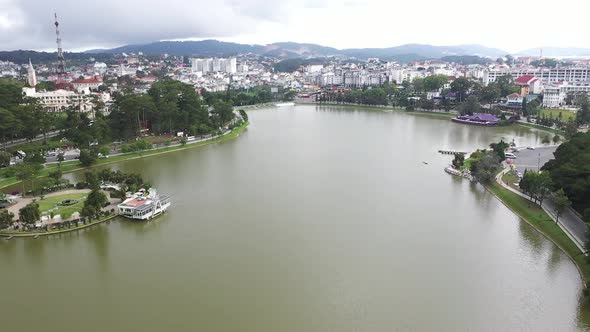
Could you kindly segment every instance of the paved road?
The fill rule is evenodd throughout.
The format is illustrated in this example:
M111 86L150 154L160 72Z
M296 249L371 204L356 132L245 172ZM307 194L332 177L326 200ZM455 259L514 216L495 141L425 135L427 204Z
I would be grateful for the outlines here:
M587 234L588 228L586 224L575 214L571 208L566 210L560 218L558 224L570 239L576 244L581 251L585 251L584 247L587 241ZM509 169L507 168L496 177L496 181L505 188L516 194L530 201L530 197L517 190L509 186L502 181L502 177ZM554 210L555 206L550 196L544 200L542 206L543 210L555 221L557 221Z
M44 135L39 135L34 138L35 139L30 140L26 139L22 139L11 141L1 145L3 147L9 148L10 147L32 141L38 141L44 139ZM61 131L52 131L54 132L50 132L47 134L47 138L53 137L57 136L60 132Z
M554 158L553 154L557 148L557 146L547 146L545 147L538 147L533 150L530 150L525 148L518 151L514 153L516 157L515 164L517 166L517 170L521 173L524 174L525 169L536 171L538 171L545 163Z

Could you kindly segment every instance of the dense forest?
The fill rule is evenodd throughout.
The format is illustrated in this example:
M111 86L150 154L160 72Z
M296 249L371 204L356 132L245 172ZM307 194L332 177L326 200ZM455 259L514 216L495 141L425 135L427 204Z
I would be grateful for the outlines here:
M270 86L258 86L248 89L232 89L222 92L213 92L203 91L202 94L206 104L213 105L215 100L224 100L231 103L233 106L256 105L254 104L266 103L276 101L292 101L296 94L294 90L279 88L277 92L273 93Z
M35 99L29 98L23 98L22 91L23 84L21 82L9 79L0 79L0 142L3 143L8 140L16 138L33 138L39 134L46 133L55 125L56 120L53 114L45 112Z
M571 138L571 140L560 145L554 154L555 158L543 166L543 169L549 172L552 182L555 188L562 188L576 210L585 216L586 222L590 222L590 133L578 133Z

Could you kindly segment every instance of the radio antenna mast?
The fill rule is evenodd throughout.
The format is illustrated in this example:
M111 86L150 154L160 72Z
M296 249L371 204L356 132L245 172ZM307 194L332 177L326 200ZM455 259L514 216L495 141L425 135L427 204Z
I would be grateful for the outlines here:
M57 54L57 74L62 75L66 73L65 59L64 58L62 47L62 42L60 34L58 18L56 12L55 14L55 24L56 32Z

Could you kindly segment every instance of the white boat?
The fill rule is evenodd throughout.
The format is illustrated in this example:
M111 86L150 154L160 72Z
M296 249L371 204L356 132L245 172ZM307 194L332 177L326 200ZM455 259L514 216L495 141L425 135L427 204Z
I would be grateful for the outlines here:
M275 106L280 107L293 106L296 104L293 102L285 102L283 103L276 103Z
M155 189L151 188L147 192L143 189L133 195L118 205L119 215L132 219L141 220L149 220L167 211L171 204L170 200L168 196L160 196Z
M454 168L449 166L444 169L445 171L446 172L452 175L460 176L464 175L458 170L454 169Z

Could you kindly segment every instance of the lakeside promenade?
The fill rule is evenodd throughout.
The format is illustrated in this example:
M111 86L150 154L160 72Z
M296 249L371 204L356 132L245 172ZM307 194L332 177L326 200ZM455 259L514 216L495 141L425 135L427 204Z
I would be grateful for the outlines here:
M585 248L585 244L587 240L587 234L588 228L578 215L569 208L561 215L558 222L555 213L555 204L553 201L552 197L547 197L540 206L547 214L564 232L576 245L582 252L586 252ZM505 167L495 178L496 182L505 189L536 204L529 196L513 188L505 183L502 178L507 173L511 170L509 167Z

